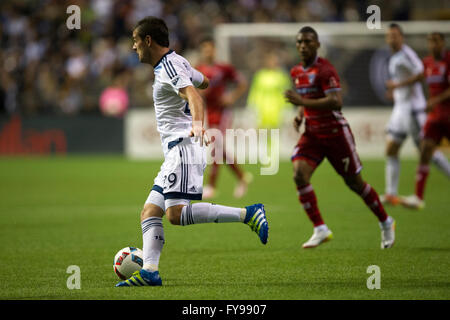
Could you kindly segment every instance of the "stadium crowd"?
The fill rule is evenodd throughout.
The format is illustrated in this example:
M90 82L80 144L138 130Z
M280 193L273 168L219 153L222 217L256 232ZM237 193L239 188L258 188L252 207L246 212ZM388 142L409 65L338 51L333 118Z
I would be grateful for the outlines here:
M131 107L147 107L151 102L151 72L145 68L134 68L139 64L136 54L132 51L130 32L137 21L148 15L163 17L171 30L171 47L182 54L194 50L203 36L211 33L215 25L222 23L324 21L361 21L365 19L368 1L350 0L333 1L329 0L225 0L221 1L201 0L192 1L178 0L80 0L72 1L50 0L22 0L10 1L0 1L0 112L9 114L17 112L23 115L42 114L61 114L98 113L99 97L104 88L118 86L126 89ZM378 1L382 9L383 19L410 20L411 4L407 1ZM69 30L66 25L67 6L77 4L81 9L81 30Z

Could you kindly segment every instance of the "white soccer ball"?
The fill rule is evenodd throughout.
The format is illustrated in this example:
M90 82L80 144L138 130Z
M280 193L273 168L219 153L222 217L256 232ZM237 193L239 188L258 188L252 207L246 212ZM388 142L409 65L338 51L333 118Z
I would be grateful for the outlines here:
M143 263L143 254L141 249L134 247L125 247L117 252L114 258L114 266L113 264L114 271L119 278L123 280L127 279L136 271L141 270Z

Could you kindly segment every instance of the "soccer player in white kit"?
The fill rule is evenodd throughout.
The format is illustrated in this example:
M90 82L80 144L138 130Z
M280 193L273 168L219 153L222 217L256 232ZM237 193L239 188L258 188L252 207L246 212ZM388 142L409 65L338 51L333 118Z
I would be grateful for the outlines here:
M186 59L169 49L169 38L168 29L164 21L155 17L148 17L139 21L133 32L133 49L137 52L140 62L152 65L155 77L153 87L153 97L158 130L160 134L165 159L157 176L154 180L154 184L141 213L141 222L143 237L143 268L132 275L129 279L120 282L115 286L161 286L162 282L158 269L159 260L164 242L164 235L162 219L164 212L172 224L183 226L200 223L243 222L256 232L263 244L267 244L268 232L268 225L263 204L257 204L241 208L236 208L200 202L191 204L191 200L201 200L203 187L203 172L206 166L206 155L204 144L208 143L204 127L204 103L196 88L205 89L209 83L208 79L192 67Z
M394 108L387 126L388 137L387 141L386 154L387 158L385 170L386 186L385 195L380 196L381 203L387 203L393 205L401 204L401 199L398 195L398 187L400 171L400 164L398 155L401 147L408 135L411 135L416 146L419 148L421 137L420 133L427 117L425 112L426 102L420 81L423 79L423 64L417 55L408 45L404 44L404 39L401 27L394 23L390 25L386 35L386 41L390 47L393 53L389 61L389 73L391 78L386 84L389 93L393 94L394 104ZM433 153L433 160L434 164L450 178L450 166L445 155L438 151Z

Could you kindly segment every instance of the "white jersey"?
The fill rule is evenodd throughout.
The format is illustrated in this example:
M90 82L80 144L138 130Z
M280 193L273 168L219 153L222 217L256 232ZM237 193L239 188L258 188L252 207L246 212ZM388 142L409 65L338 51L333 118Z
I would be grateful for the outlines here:
M424 69L422 62L414 51L408 45L403 45L399 51L392 55L389 61L389 72L391 79L397 82L402 81L415 75L422 73ZM426 103L421 84L419 82L415 82L414 84L397 88L393 90L393 95L395 107L401 107L405 111L416 111L425 109Z
M160 60L154 67L154 73L155 77L153 87L153 96L157 125L157 129L160 134L164 155L168 150L168 144L173 141L189 136L192 126L192 118L189 107L188 102L178 95L180 89L189 86L193 86L193 79L195 70L185 58L170 50Z
M179 96L179 90L188 86L199 86L204 80L203 75L192 67L186 59L171 50L169 50L154 67L155 78L153 86L153 97L157 123L157 129L160 134L165 159L158 174L154 180L154 185L146 202L154 204L164 209L174 205L188 205L190 200L201 200L203 188L203 173L206 167L206 156L205 147L193 138L187 139L192 128L192 118L189 107L188 102Z

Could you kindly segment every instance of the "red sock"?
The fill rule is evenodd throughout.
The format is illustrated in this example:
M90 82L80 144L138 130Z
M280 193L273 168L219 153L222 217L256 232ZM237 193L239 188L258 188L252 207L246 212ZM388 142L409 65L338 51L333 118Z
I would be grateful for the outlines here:
M427 178L429 174L429 166L427 165L420 165L417 169L416 176L416 180L415 193L419 199L423 200L424 196L425 187Z
M239 180L242 180L243 176L243 174L239 167L235 164L230 163L228 164L234 173L235 173Z
M313 223L315 227L324 224L319 210L317 204L317 199L313 187L309 184L299 187L297 187L299 199L309 218Z
M243 173L239 167L236 163L236 161L229 161L230 159L226 153L225 149L223 155L224 161L225 159L228 161L226 161L229 166L234 173L235 173L239 180L242 180L243 176Z
M215 162L213 162L211 166L210 176L209 177L209 184L214 188L215 188L218 174L219 168L219 164L218 164Z
M380 222L384 222L387 218L388 217L387 213L386 213L377 193L369 184L365 183L363 190L360 194L361 198L363 199L366 204L377 217Z

